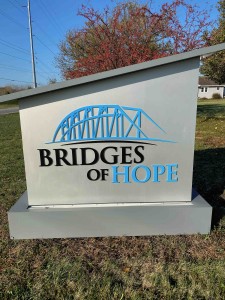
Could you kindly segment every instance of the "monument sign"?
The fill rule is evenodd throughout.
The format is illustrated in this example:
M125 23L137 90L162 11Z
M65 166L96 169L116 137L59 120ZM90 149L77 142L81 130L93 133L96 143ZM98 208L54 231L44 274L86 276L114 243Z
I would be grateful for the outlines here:
M201 49L119 69L17 93L1 97L0 102L18 99L22 134L27 190L8 213L11 238L44 238L131 235L174 234L208 233L210 229L212 208L198 195L192 193L192 179L198 83L200 56L224 49L225 44Z

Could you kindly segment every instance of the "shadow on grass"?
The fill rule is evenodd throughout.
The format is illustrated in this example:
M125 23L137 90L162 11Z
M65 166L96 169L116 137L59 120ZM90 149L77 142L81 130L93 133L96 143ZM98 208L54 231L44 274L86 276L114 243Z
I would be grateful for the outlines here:
M225 148L217 148L213 149L208 149L195 151L194 162L193 185L196 190L213 206L213 210L212 227L217 226L219 222L225 215L225 152Z
M197 115L199 117L211 118L215 118L220 117L225 118L225 105L215 104L208 104L206 105L200 105L198 106Z

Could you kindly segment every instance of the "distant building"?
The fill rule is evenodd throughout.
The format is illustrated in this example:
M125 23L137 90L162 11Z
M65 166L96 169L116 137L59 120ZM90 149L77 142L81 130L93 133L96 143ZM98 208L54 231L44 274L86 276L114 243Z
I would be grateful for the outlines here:
M199 77L198 96L198 98L205 98L209 99L213 98L213 94L218 94L222 97L220 98L224 98L225 94L225 85L220 85L215 82L212 80L206 77L200 76L202 77Z

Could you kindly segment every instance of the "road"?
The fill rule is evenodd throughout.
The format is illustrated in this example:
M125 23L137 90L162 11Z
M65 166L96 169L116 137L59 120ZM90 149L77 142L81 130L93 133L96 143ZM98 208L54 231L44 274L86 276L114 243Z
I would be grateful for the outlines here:
M10 108L0 109L0 115L4 115L12 113L15 113L19 111L19 108L17 107L14 107Z

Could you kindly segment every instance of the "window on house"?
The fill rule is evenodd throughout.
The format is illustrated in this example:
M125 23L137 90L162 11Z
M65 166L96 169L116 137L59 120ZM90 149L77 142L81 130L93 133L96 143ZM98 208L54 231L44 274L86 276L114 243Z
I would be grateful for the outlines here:
M217 87L217 90L219 90L219 87Z
M205 89L205 92L209 91L208 90L207 86Z
M201 88L201 92L204 92L204 88Z

